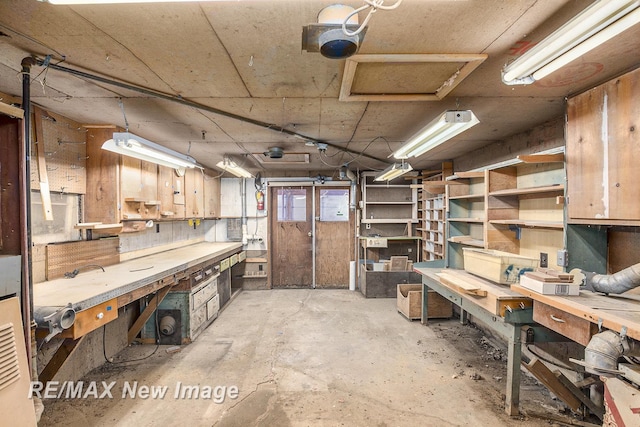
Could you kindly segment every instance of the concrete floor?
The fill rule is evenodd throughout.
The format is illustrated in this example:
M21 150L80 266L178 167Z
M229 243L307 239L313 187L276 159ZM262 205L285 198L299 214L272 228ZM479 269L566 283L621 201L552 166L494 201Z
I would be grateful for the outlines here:
M448 328L464 328L454 320L438 322L431 328L409 321L396 312L395 299L364 299L360 293L340 290L304 290L242 291L221 314L219 318L191 344L170 355L165 345L145 361L107 365L92 372L84 381L116 381L112 399L47 399L40 426L68 425L89 426L329 426L549 426L548 422L532 418L509 418L501 410L504 381L498 376L479 379L468 374L477 369L484 377L488 375L481 359L468 360L469 350L438 332ZM237 386L240 396L217 403L212 399L176 399L173 394L178 382L191 386ZM169 386L164 399L121 398L126 381L131 385L135 380L139 386ZM156 346L132 346L118 356L117 360L138 358L150 354ZM544 405L542 394L537 386L530 386L532 405ZM498 371L506 364L499 361Z

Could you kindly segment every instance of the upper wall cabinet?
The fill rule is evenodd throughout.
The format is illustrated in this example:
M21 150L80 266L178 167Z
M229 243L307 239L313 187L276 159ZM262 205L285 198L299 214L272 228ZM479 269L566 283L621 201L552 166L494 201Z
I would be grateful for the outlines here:
M84 222L101 222L105 224L117 223L123 220L179 220L187 218L219 218L220 194L220 180L206 175L200 168L187 169L183 176L171 168L102 150L102 144L113 136L114 129L90 128L87 133L87 194L85 198L84 215Z
M203 171L197 168L190 169L187 169L185 175L186 218L204 218L204 176Z
M638 185L638 159L640 159L640 68L627 74L570 99L568 105L567 144L566 150L568 183L568 215L570 223L582 223L632 225L640 225L640 185Z
M220 216L221 179L219 175L214 175L209 171L205 170L204 179L204 217L208 219L213 219L221 217Z

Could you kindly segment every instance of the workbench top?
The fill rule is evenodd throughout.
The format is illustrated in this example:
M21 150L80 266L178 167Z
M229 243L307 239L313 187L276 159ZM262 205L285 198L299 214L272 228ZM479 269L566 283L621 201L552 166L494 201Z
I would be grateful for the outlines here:
M104 273L101 269L83 270L74 278L62 278L34 284L33 298L35 307L47 306L58 307L65 306L70 303L76 311L80 311L130 292L171 275L178 273L198 264L209 261L215 261L240 251L242 244L237 242L202 242L180 248L166 251L104 267Z
M602 327L620 333L624 327L626 334L632 338L640 340L640 300L639 287L622 295L611 294L608 296L581 289L579 296L567 296L543 295L518 285L511 285L511 289L521 294L540 302L596 324L601 323Z

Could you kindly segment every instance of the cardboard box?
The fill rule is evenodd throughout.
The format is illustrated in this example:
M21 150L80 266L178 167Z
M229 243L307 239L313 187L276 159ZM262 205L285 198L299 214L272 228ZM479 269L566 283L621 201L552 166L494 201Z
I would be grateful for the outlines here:
M464 256L464 269L471 273L500 284L508 284L517 283L520 277L527 271L534 271L538 264L538 259L526 257L515 254L500 251L471 248L463 248Z
M520 279L520 286L533 291L546 295L579 296L579 289L580 285L576 283L547 282L543 282L523 275Z
M410 320L419 320L422 316L422 284L397 284L397 310ZM443 297L433 290L429 290L428 301L428 318L450 318L453 314L453 309L452 302Z

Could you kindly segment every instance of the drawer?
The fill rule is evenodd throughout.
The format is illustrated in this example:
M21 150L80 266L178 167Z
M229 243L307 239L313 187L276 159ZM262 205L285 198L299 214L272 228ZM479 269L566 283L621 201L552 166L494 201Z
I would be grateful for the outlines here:
M598 329L597 325L587 320L561 310L538 301L534 301L533 320L538 323L584 346L588 345L591 338L594 334L598 333Z
M215 319L217 317L219 310L219 296L215 295L213 298L208 301L206 305L207 315L207 320Z
M205 323L207 314L206 305L201 306L191 313L190 320L190 338L194 339L194 332L196 331Z
M220 272L222 272L226 270L230 267L230 260L228 257L220 262Z
M72 327L62 332L60 336L66 338L70 338L77 339L98 328L118 318L117 302L117 298L111 300L77 313L75 321Z
M218 274L219 266L214 265L210 265L203 268L203 272L206 280Z
M238 254L234 254L229 258L230 266L232 266L238 263Z
M246 255L246 251L241 251L238 255L238 262L240 262L245 261L247 256Z
M204 304L215 295L218 293L217 286L217 280L213 279L208 282L202 287L198 290L192 294L193 300L193 305L192 310L197 308Z

